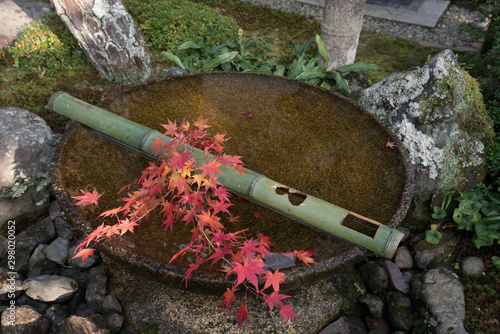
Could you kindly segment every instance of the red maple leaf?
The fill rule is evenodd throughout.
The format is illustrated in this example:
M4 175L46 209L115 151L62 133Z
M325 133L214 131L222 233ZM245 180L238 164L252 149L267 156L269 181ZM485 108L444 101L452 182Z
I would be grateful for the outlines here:
M71 196L78 201L75 205L79 206L83 206L91 204L99 205L97 200L103 195L98 193L95 187L92 193L82 190L80 191L84 194L83 195L77 196Z
M218 187L213 191L213 195L217 196L219 199L219 200L227 202L229 201L229 196L230 198L231 194L228 189L227 189L223 187Z
M209 211L204 211L203 209L202 213L197 215L197 217L201 226L207 225L208 224L214 232L215 231L219 231L224 227L222 223L220 223L220 218L213 214Z
M186 151L185 152L179 153L178 152L174 152L172 158L171 156L170 161L172 168L175 168L176 166L180 169L182 169L187 161L190 159L190 154L192 154L194 152Z
M231 249L232 244L230 243L231 244L226 244L223 249L219 248L215 248L214 252L207 260L207 261L213 259L210 269L211 270L213 265L225 256L228 255L234 255Z
M281 302L282 299L290 297L286 295L280 294L276 291L275 291L269 296L265 296L265 303L267 303L270 309L270 312L272 312L273 307L276 306L281 308L284 305L282 301Z
M95 249L91 248L87 248L85 249L81 249L78 253L74 255L72 259L79 257L82 257L80 266L81 265L82 265L85 260L90 256L93 256L93 253Z
M252 119L253 115L253 113L249 112L244 113L242 114L244 118L248 120Z
M297 251L295 250L294 252L299 260L300 260L308 265L314 263L316 262L310 257L312 256L317 252L313 251L309 251L303 250Z
M187 289L187 285L189 277L194 270L196 270L203 261L203 259L199 258L198 258L196 262L196 264L190 264L190 266L186 271L184 275L185 275L184 279L182 280L185 280L185 286Z
M216 214L219 212L225 212L229 214L230 213L228 209L228 207L232 206L234 204L230 203L221 201L217 201L210 207L214 210L214 214Z
M262 219L262 214L258 213L260 212L253 211L250 213L252 213L255 219Z
M211 161L207 164L202 163L202 166L197 168L202 170L202 176L203 178L208 174L211 179L214 180L215 178L215 173L222 173L220 169L217 167L221 165L218 161L214 160L212 161Z
M167 130L165 133L165 135L170 136L175 136L176 133L177 135L177 130L178 128L175 120L172 124L171 120L168 120L168 124L159 124Z
M251 256L252 254L252 252L258 252L261 250L257 247L261 244L258 242L253 241L253 238L251 238L251 239L244 242L242 247L241 245L239 248L241 251L242 255L246 255L244 254Z
M266 266L263 262L253 259L245 258L243 264L239 263L240 262L235 263L235 267L227 274L234 272L238 274L237 282L235 286L237 286L245 280L251 283L255 287L257 291L259 291L258 286L258 279L257 275L265 274L266 272L262 267Z
M394 142L391 142L390 139L391 138L389 138L386 143L386 147L388 147L392 149L395 149L393 148L397 146L398 145Z
M265 276L266 281L265 283L264 290L271 286L272 286L276 293L277 292L279 291L279 286L280 284L284 284L285 282L283 278L286 274L284 273L279 273L279 269L275 269L277 270L274 273L274 274L270 271L266 271L266 278Z
M238 290L240 290L233 286L231 289L227 288L227 290L223 295L224 298L223 307L226 306L228 314L229 316L229 310L231 301L236 301L235 297L234 292Z
M286 323L287 319L288 318L290 318L294 323L294 317L295 317L299 318L296 313L291 310L293 306L289 305L285 305L281 308L280 312Z
M244 319L249 325L248 320L248 314L247 307L242 303L240 303L240 306L238 310L237 320L239 327L240 328L241 328L241 324Z

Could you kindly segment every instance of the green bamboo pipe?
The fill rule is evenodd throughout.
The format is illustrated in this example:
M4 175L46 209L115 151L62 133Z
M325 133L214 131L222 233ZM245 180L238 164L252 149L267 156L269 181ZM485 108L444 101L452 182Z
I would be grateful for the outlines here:
M247 197L260 204L301 222L359 245L387 258L392 258L403 236L398 230L352 212L320 199L293 189L270 179L263 175L245 168L246 174L241 175L231 165L218 167L222 172L218 179L221 184L237 194ZM57 92L50 99L48 105L49 109L74 120L136 149L151 154L153 149L150 145L155 139L160 138L168 143L171 139L157 131L75 98L64 92ZM376 228L375 234L371 236L362 233L352 228L342 225L348 221L353 221ZM214 156L206 156L203 151L196 148L190 147L200 164L212 160ZM301 203L296 205L291 203L289 196L297 197Z

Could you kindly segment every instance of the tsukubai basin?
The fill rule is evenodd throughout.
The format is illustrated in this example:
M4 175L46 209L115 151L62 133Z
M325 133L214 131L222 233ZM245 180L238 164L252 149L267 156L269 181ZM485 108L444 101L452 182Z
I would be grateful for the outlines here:
M161 124L176 120L178 124L184 119L194 122L198 117L209 118L210 133L226 133L226 153L241 156L246 167L283 184L392 227L397 227L407 212L413 192L413 176L407 155L393 133L359 105L346 97L314 85L288 78L259 74L243 73L214 72L173 77L147 85L136 87L104 103L99 107L164 133ZM60 141L53 160L52 173L55 194L67 217L82 233L87 234L103 222L97 217L101 212L116 207L127 192L118 194L119 190L139 177L148 163L145 155L122 146L73 121ZM254 203L233 196L232 214L241 220L234 225L226 222L226 228L232 232L245 229L247 238L256 238L261 232L274 242L273 252L304 249L317 251L315 262L310 267L299 263L289 268L279 269L287 274L285 289L314 282L349 264L359 261L367 252L364 248L321 232ZM150 274L168 284L179 286L184 278L184 272L196 258L188 253L181 261L169 262L171 257L190 241L190 229L184 230L184 222L176 223L173 231L164 231L161 216L153 216L136 228L134 234L100 242L96 246L104 256L116 263ZM226 278L215 265L211 271L208 265L197 270L190 277L188 286L207 288L218 292L231 284L233 277ZM75 207L73 196L81 195L80 190L92 191L95 187L102 194L98 206ZM396 147L387 147L387 141L396 143Z

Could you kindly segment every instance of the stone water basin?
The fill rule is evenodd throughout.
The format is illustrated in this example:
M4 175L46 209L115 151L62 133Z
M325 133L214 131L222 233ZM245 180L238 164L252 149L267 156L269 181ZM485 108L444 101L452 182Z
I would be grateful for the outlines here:
M210 119L211 133L224 133L231 139L226 142L226 153L242 156L246 167L281 183L395 228L405 216L412 196L412 174L407 158L395 136L375 118L356 103L336 93L297 80L259 74L217 72L180 76L135 88L101 105L105 109L162 132L160 124L172 120L195 120L200 116ZM102 137L82 126L73 124L58 145L53 164L53 181L56 195L70 220L83 232L88 233L102 222L96 218L100 212L113 208L124 194L116 195L123 186L135 180L148 162L142 154L132 151ZM323 233L256 204L237 199L230 211L241 220L235 225L225 224L230 231L248 228L247 238L255 237L262 233L272 239L274 252L305 249L318 251L312 267L302 265L280 270L287 273L287 288L314 281L360 259L367 252L363 248ZM179 286L185 270L193 260L188 254L182 261L169 262L171 256L188 242L191 233L183 230L183 223L165 234L160 218L153 216L132 234L118 240L101 242L97 247L105 256L148 272L168 283ZM189 285L221 291L229 282L217 270L202 268L191 274ZM99 206L75 207L71 196L81 195L80 189L92 191L95 187L102 195ZM387 141L398 143L395 148L387 147ZM262 214L262 219L256 219L254 212Z

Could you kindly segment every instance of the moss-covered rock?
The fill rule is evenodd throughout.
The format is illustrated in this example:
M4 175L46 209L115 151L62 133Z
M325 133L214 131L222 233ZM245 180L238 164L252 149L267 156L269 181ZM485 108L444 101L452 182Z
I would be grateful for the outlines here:
M437 55L422 66L400 73L395 73L385 78L375 85L362 92L359 102L369 111L394 131L408 150L416 171L416 183L414 201L415 207L412 213L412 218L422 214L430 199L434 200L433 205L439 204L443 192L453 188L467 190L475 187L477 183L483 180L487 171L485 161L486 147L494 135L492 123L485 109L477 81L461 68L454 54L448 49Z

